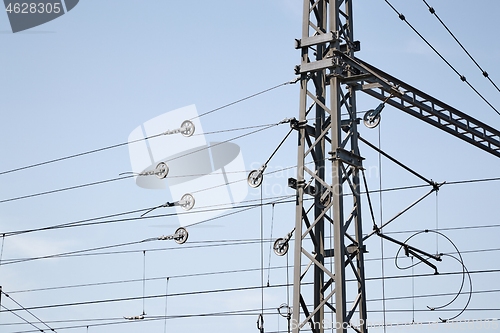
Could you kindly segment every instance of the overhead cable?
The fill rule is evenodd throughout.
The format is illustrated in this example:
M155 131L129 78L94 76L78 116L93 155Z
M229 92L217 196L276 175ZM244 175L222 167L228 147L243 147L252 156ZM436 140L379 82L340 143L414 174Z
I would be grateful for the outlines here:
M11 173L36 167L53 163L74 158L103 151L128 145L128 144L146 140L154 138L162 135L165 133L160 133L158 134L128 142L125 142L104 147L80 153L70 155L37 163L0 172L0 175ZM206 112L194 118L198 118L220 110L239 103L265 93L286 85L291 84L297 81L293 80L272 87L261 91L217 108Z
M403 21L423 40L442 60L459 76L460 80L466 83L482 100L486 103L500 116L500 112L469 82L467 80L465 76L458 72L458 71L438 50L428 41L412 25L406 20L405 16L396 9L388 0L384 0L394 11L402 21Z
M436 13L435 9L428 4L426 0L422 0L428 8L430 13L436 17L441 24L448 32L473 62L478 68L481 72L482 75L489 80L492 85L496 88L498 92L500 92L500 88L496 85L490 77L488 73L484 70L472 56L458 39Z

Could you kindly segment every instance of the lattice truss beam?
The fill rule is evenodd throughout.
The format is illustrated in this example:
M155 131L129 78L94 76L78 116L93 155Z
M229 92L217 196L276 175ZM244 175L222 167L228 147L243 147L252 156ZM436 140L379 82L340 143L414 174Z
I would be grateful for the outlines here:
M362 169L362 159L359 155L355 91L353 87L342 88L340 78L344 69L335 55L339 52L351 57L360 45L352 41L351 1L305 0L304 5L303 38L296 41L296 47L302 51L301 64L295 68L300 77L301 91L299 120L292 126L299 131L297 180L292 182L297 190L294 258L294 292L292 326L294 332L305 330L321 333L325 329L335 326L340 333L348 329L360 332L366 332L366 308L363 255L364 251L361 224L359 173ZM357 284L346 289L346 276L355 277ZM343 198L346 194L352 196L352 204L344 205ZM333 238L333 248L326 248L326 239L329 243ZM305 196L313 197L313 201L304 200ZM342 119L341 114L347 115Z

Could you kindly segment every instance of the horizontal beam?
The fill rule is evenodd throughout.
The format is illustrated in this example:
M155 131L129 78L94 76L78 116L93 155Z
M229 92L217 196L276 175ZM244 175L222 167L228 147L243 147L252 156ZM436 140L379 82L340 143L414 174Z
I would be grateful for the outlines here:
M443 102L368 64L361 60L354 58L349 58L342 54L340 54L346 64L358 71L360 80L357 85L357 89L386 103L459 138L471 144L500 158L500 131L478 120L473 117L458 110Z

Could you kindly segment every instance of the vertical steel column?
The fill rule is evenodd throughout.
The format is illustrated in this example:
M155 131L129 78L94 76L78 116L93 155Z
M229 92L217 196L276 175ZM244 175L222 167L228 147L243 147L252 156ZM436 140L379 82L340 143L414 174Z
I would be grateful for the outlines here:
M334 325L338 333L350 330L366 333L366 306L360 198L359 172L362 167L362 159L359 155L357 136L357 119L354 86L342 89L342 83L350 82L350 73L340 54L352 56L358 45L353 41L352 26L352 0L304 0L304 9L302 36L296 46L302 52L301 63L295 70L300 77L300 97L299 120L293 125L299 134L297 163L295 240L294 253L294 281L292 327L294 333L305 330L320 333ZM325 249L325 222L333 228L333 249ZM343 200L344 194L352 194L353 202L347 217L344 213L345 206ZM357 287L346 288L346 278L357 279ZM335 313L335 322L325 321L325 313ZM333 258L333 272L325 264L325 258ZM329 140L332 150L326 154L325 150ZM313 196L312 202L305 199L305 195ZM342 112L348 115L346 119L342 119ZM307 124L308 120L314 122L313 126Z
M355 243L357 247L356 258L356 266L358 285L358 296L359 320L362 332L367 332L366 323L367 319L366 298L364 260L364 253L366 250L363 242L362 221L361 209L360 184L359 172L362 167L351 166L353 187L352 195L353 199L353 206L355 210ZM355 88L351 85L349 88L349 100L348 104L350 120L350 131L352 132L351 143L351 152L357 156L361 156L359 150L358 139L356 99ZM355 50L353 30L353 15L352 0L347 0L345 8L348 19L346 21L346 32L348 41L346 54L353 59ZM349 70L347 77L351 77L351 73Z

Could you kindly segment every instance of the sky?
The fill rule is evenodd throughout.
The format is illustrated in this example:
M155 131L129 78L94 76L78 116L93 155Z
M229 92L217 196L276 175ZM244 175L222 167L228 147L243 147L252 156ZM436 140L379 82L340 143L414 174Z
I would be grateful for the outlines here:
M301 37L302 0L182 1L81 0L70 12L50 22L22 32L12 33L6 12L0 13L0 110L2 117L0 136L0 236L0 283L1 287L0 332L33 332L52 328L58 332L190 332L198 330L225 332L255 332L257 317L263 306L265 332L286 331L287 320L275 309L291 302L292 289L284 287L292 280L293 247L286 256L276 256L269 247L276 238L286 236L295 226L293 191L287 187L287 178L296 177L297 137L294 131L269 162L261 188L237 187L243 199L231 194L230 201L216 202L220 195L209 183L201 183L191 214L200 223L187 227L189 238L183 245L171 240L150 240L174 234L185 214L181 207L161 207L140 218L150 208L177 201L188 183L156 190L139 187L128 172L136 171L127 143L136 128L147 131L147 122L193 104L199 117L191 117L198 131L189 139L178 133L166 135L156 141L172 155L193 140L235 143L240 153L228 154L235 147L223 145L227 176L244 185L249 171L265 164L290 129L282 120L299 116L299 86L285 83L295 79L294 66L300 63L300 52L294 48L294 39ZM470 284L466 277L462 292L452 304L440 310L429 311L452 300L462 285L462 265L448 256L438 266L441 275L431 277L432 269L422 264L406 270L398 270L394 260L399 247L372 236L367 242L366 267L369 324L379 325L385 321L389 332L418 330L440 332L458 328L466 332L499 331L499 321L475 321L499 318L498 295L498 242L499 230L498 181L477 181L460 184L446 184L392 223L385 232L401 241L424 229L439 229L460 250L472 280L472 298L455 325L435 323L458 314L467 303ZM440 100L496 128L500 128L500 116L482 100L381 0L354 0L354 35L362 43L357 57ZM422 175L439 183L499 178L499 158L386 105L379 128L359 127L361 135ZM500 84L500 45L496 39L498 1L432 0L427 1L492 79ZM392 5L493 105L500 109L500 95L428 10L423 1L391 0ZM360 144L369 190L402 188L423 185L422 181L383 158L366 146ZM372 194L376 224L391 218L431 189L420 187ZM412 244L430 252L455 253L454 247L445 237L426 232L412 238ZM374 109L380 102L358 93L358 111ZM86 220L95 224L10 234ZM203 163L191 159L170 175L182 175ZM365 195L362 204L365 233L373 228ZM99 151L25 169L11 170L95 150ZM168 122L163 131L179 129L179 120ZM399 266L411 265L411 259L400 256ZM211 220L215 206L225 210ZM123 319L145 314L144 320ZM383 332L384 328L374 327L370 331ZM407 326L409 322L432 324Z

